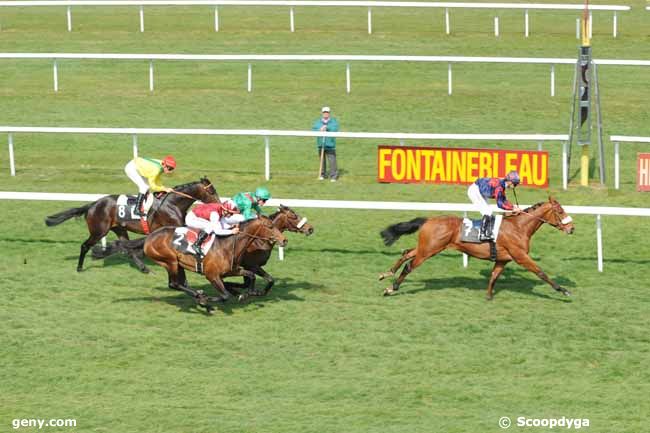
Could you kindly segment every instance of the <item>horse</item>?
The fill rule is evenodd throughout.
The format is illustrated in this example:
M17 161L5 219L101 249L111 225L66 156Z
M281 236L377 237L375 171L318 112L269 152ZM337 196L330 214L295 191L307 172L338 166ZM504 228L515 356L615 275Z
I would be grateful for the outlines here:
M513 261L535 274L557 291L568 297L572 294L547 276L529 255L530 239L544 223L568 234L574 233L574 226L571 218L554 198L550 197L548 201L538 203L526 209L522 213L504 218L496 242L496 259L487 288L486 300L492 300L494 295L494 285L507 263ZM490 245L486 243L478 244L462 242L460 233L463 222L462 218L451 216L441 216L430 218L419 218L389 226L380 233L386 245L391 245L401 236L419 231L417 248L407 249L388 272L380 274L379 281L394 275L401 266L406 263L401 273L391 286L384 290L384 296L391 295L397 291L407 275L429 258L448 248L463 252L473 257L485 260L490 259Z
M245 269L251 271L260 276L266 281L266 285L261 292L251 291L253 295L267 295L274 283L273 277L265 271L262 267L266 265L271 255L273 246L260 240L254 240L249 246L243 256L241 262L241 266ZM306 223L306 218L302 218L289 207L281 205L277 211L269 216L273 226L283 233L287 230L291 232L300 233L310 236L314 230L312 225ZM246 276L243 284L226 282L226 289L238 295L240 294L233 288L252 287Z
M109 231L113 231L121 241L128 240L128 231L141 234L145 232L139 219L128 222L118 222L118 207L117 203L118 195L109 195L96 201L77 208L72 208L47 217L45 221L47 226L55 226L73 217L85 216L90 236L81 245L77 268L78 273L82 271L85 257L90 248L102 239ZM184 184L174 187L172 193L162 195L149 211L147 221L151 231L163 226L182 226L188 209L197 200L205 202L219 202L220 198L211 182L204 176L199 181ZM142 272L148 272L147 268L135 252L128 253Z
M174 242L179 245L175 227L161 227L143 238L130 241L116 241L118 248L126 252L136 250L144 249L145 255L167 270L168 276L168 287L172 289L182 291L194 298L198 305L205 308L208 313L212 313L213 309L209 301L226 302L230 296L224 285L223 278L227 276L240 276L247 277L254 285L255 277L254 272L246 270L241 266L242 259L253 242L261 241L266 248L276 242L283 246L287 245L287 240L279 230L273 226L271 220L267 218L258 218L241 223L239 233L223 237L217 236L199 265L196 256L188 253L181 252L174 248ZM200 290L195 290L190 287L185 274L185 269L196 273L199 268L203 274L216 290L220 296L216 297L208 297Z

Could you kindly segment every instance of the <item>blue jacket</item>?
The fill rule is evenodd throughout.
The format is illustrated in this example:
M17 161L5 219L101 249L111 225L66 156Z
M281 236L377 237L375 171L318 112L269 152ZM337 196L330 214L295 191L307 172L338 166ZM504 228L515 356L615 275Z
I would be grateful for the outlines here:
M494 178L478 178L474 183L478 185L481 195L485 198L495 198L497 201L497 205L500 209L509 210L513 210L513 205L506 199L505 192L506 187L504 179Z
M332 137L317 137L316 143L319 150L323 147L324 144L325 149L335 149L336 145L336 138ZM330 117L327 123L326 132L335 132L339 131L339 126L338 122L334 117ZM319 131L324 124L323 120L324 119L320 118L315 121L312 127L312 131Z

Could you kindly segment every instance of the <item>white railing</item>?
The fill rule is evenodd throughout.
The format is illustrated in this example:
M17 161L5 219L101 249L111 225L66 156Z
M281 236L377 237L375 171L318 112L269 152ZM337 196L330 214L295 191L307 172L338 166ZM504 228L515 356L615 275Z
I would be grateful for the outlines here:
M650 143L650 137L630 136L624 136L612 135L609 140L614 143L614 149L615 157L614 161L615 179L615 189L619 189L620 187L620 142L645 143Z
M169 54L125 54L71 53L0 53L0 59L45 59L53 61L53 88L56 93L59 89L59 75L58 60L65 59L126 60L144 60L149 62L149 90L154 91L154 61L279 61L299 61L346 62L346 93L351 93L351 77L350 62L399 62L430 63L447 63L448 95L452 95L452 63L495 63L518 64L543 64L550 65L550 95L555 97L555 64L575 64L577 59L558 58L484 57L446 56L407 56L385 55L215 55ZM641 60L594 59L593 62L598 65L639 66L650 66L650 61ZM247 91L252 93L252 64L248 62L247 77Z
M266 206L276 206L283 205L298 208L317 208L367 210L397 210L401 211L454 212L475 212L475 207L469 204L459 203L438 203L404 202L349 201L286 199L275 198L268 201ZM602 216L641 216L646 217L650 216L650 208L601 207L587 206L562 206L568 214L596 215L597 268L599 272L603 272ZM26 192L10 192L0 191L0 199L15 200L61 201L92 202L105 196L108 194L77 194ZM467 268L467 258L463 254L463 264ZM495 210L500 211L496 207L492 206ZM222 197L223 200L229 197ZM528 205L520 205L524 207Z
M0 133L8 133L8 140L11 176L15 176L15 168L13 138L13 133L71 133L94 134L116 134L132 136L133 157L138 156L138 135L176 135L237 136L259 136L264 137L265 151L265 180L270 180L270 136L290 137L323 137L400 140L400 145L405 140L471 140L494 141L528 141L537 142L538 150L542 150L542 143L546 141L559 141L563 142L562 157L562 170L563 188L567 189L568 176L567 149L568 134L457 134L401 133L335 132L280 130L244 130L222 129L173 129L151 128L86 128L64 127L26 127L0 126Z
M367 7L367 22L368 34L372 34L372 8L443 8L445 12L445 33L450 35L451 31L450 9L498 9L524 10L524 34L527 38L530 33L530 23L529 10L562 10L581 11L585 8L583 4L537 4L449 2L351 1L279 1L271 0L255 1L201 0L179 1L137 0L133 1L127 0L120 1L112 0L101 1L83 0L67 0L62 1L0 1L0 7L7 6L19 7L36 6L67 6L67 30L72 32L72 6L139 6L139 12L140 32L144 32L144 6L194 6L203 5L214 6L214 31L218 32L220 27L218 6L289 6L289 15L290 31L295 33L295 14L294 7ZM618 12L631 10L630 6L608 5L589 5L589 37L592 36L593 11L613 11L613 38L618 36ZM499 37L499 15L494 17L494 30L495 36ZM576 37L579 38L580 18L576 23Z

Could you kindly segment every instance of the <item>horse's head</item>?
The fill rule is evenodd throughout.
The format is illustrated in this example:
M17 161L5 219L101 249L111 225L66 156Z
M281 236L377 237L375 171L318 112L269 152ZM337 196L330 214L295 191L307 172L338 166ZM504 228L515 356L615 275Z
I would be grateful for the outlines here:
M561 205L556 199L549 195L548 207L550 208L545 212L546 219L549 224L563 231L568 234L572 234L575 228L573 222L572 218L567 214Z
M215 203L220 202L220 198L213 185L207 177L203 177L198 181L189 183L175 187L174 190L181 192L197 200L207 203Z
M302 218L288 206L280 205L277 212L270 216L275 227L276 227L281 231L287 230L293 232L299 232L304 234L307 236L313 234L314 230L313 226L307 223L307 218Z

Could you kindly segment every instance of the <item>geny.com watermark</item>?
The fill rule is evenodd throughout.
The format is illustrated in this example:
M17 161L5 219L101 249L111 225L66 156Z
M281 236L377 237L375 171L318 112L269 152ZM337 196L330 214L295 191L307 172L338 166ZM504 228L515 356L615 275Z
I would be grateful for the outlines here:
M76 419L12 419L12 425L13 429L19 429L25 427L37 427L39 430L43 428L52 427L76 427L77 424Z
M514 425L518 427L542 427L550 429L556 428L573 429L580 429L584 427L589 427L590 423L588 418L568 418L564 417L558 418L531 418L520 416L516 418ZM514 424L510 417L504 416L497 422L502 429L508 429Z

